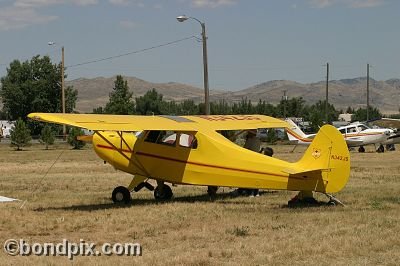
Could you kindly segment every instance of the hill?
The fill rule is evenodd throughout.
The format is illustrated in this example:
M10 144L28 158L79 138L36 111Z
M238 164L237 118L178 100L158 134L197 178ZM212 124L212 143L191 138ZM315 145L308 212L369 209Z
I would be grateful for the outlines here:
M255 103L260 99L273 104L277 104L282 98L285 90L289 97L302 97L309 105L325 98L325 82L320 82L304 84L292 81L282 80L275 80L259 84L243 90L237 91L210 91L211 101L215 101L224 100L228 102L236 102L245 97ZM68 81L66 85L72 85L78 92L77 110L81 112L90 112L96 107L105 105L109 98L109 94L113 88L115 77L106 78L102 77L90 79L84 78ZM159 92L164 95L164 99L169 100L181 101L185 99L192 99L196 102L202 102L204 95L204 89L184 84L172 82L166 83L155 83L149 82L133 77L124 77L128 82L129 87L133 92L135 97L143 96L145 92L154 88ZM366 106L366 78L360 77L361 78L334 80L329 82L329 102L334 104L337 109L345 109L349 106L356 108ZM378 108L385 113L398 113L400 100L400 79L392 79L384 81L377 81L370 78L370 105Z

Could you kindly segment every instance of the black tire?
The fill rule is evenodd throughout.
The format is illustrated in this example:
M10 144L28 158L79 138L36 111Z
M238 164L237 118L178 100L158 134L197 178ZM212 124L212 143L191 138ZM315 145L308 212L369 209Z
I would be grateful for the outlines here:
M209 196L213 198L216 197L217 192L219 187L217 186L208 186L207 192Z
M386 150L389 151L395 151L395 145L393 144L387 144L386 146Z
M154 191L154 198L157 200L170 200L172 198L173 194L172 190L169 186L164 184L162 187L162 192L160 186L157 186Z
M125 187L123 186L119 186L115 188L112 193L112 199L114 203L122 203L129 204L132 200L130 191Z
M360 146L358 150L360 153L364 153L365 152L365 148L362 146Z
M383 153L384 151L384 146L382 145L380 145L377 150L378 153Z

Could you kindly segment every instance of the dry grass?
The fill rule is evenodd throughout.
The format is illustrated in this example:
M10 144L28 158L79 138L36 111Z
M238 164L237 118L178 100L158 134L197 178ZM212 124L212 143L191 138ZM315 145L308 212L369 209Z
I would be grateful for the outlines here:
M143 248L143 257L75 257L73 265L143 264L148 265L246 265L281 264L293 265L314 264L354 265L376 264L397 265L400 260L400 183L400 150L381 154L352 152L352 165L351 178L345 189L336 196L346 204L346 207L321 207L289 209L285 205L295 192L266 192L259 198L229 197L226 188L219 192L221 196L212 203L205 195L205 188L184 186L174 187L175 199L167 203L156 203L151 193L145 190L133 195L135 203L128 206L114 206L110 200L111 190L118 185L127 185L131 177L103 164L89 147L85 150L75 151L61 145L55 149L46 151L40 146L33 146L22 152L17 152L2 143L0 149L0 195L18 198L27 201L21 209L22 202L0 204L0 243L8 238L24 239L30 242L60 242L65 238L76 243L81 239L98 243L139 242ZM7 265L37 264L42 265L72 264L66 257L11 257L0 251L0 264ZM304 149L300 147L293 153L289 153L293 146L274 146L275 157L294 161L300 157ZM319 199L326 200L320 194Z

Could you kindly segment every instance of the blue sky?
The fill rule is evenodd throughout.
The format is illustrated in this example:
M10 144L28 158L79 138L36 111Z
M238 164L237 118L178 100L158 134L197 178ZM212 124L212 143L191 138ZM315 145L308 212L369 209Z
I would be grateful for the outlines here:
M68 80L84 77L88 78L101 76L108 77L119 74L137 77L152 82L181 82L202 88L202 44L193 38L142 52L141 50L193 36L200 37L201 25L192 19L180 24L175 18L183 14L205 21L208 40L209 81L211 89L238 90L266 81L284 79L302 82L314 82L326 79L325 64L330 62L330 79L339 79L366 76L366 63L371 64L370 77L379 80L400 77L400 36L399 32L400 18L400 1L396 0L206 0L16 0L0 0L0 76L6 75L6 68L13 59L26 60L37 54L50 56L54 62L59 62L61 57L61 46L65 46L65 63L67 67ZM132 54L96 63L76 66L81 63L127 53ZM53 46L47 45L49 41L56 42Z

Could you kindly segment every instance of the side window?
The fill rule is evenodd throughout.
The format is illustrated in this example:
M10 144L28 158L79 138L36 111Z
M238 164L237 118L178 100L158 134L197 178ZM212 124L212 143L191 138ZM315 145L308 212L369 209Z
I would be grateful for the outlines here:
M162 131L162 135L159 138L157 142L157 143L162 144L168 145L175 146L177 135L174 131Z
M195 149L197 149L197 140L193 135L184 133L181 133L180 136L179 140L179 144L181 147L185 147Z
M363 131L369 128L367 128L367 127L363 125L359 125L358 128L359 131Z
M357 132L355 127L352 127L347 129L348 133L356 133Z
M346 129L344 128L340 130L341 135L342 134L346 134Z
M148 142L160 144L175 146L176 140L176 133L172 131L149 131L146 137L145 141Z
M146 137L145 141L147 142L156 143L159 136L161 132L162 131L149 131Z

